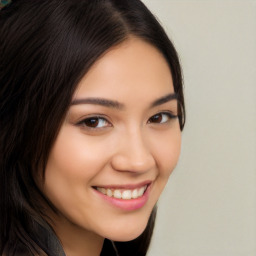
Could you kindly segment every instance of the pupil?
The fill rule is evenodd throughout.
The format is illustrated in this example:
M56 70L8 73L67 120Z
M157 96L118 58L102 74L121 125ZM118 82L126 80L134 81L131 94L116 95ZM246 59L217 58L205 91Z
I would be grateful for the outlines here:
M161 122L162 118L162 116L160 115L155 115L153 118L153 122Z
M99 119L89 119L87 120L86 120L85 124L88 126L93 127L97 127L98 123L99 123Z

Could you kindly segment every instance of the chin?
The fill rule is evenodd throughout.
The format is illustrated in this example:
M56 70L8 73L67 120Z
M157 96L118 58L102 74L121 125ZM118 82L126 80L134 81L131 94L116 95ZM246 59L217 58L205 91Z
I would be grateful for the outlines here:
M145 230L146 226L142 229L138 229L134 230L131 231L130 229L124 232L123 231L112 235L108 237L106 237L107 239L119 242L127 242L135 239L140 236L143 232Z
M148 222L148 218L145 219L145 220L138 222L140 223L136 222L131 223L127 222L127 225L124 226L118 225L113 226L110 230L111 231L107 233L106 232L104 237L110 240L120 242L125 242L133 240L140 236L146 228Z

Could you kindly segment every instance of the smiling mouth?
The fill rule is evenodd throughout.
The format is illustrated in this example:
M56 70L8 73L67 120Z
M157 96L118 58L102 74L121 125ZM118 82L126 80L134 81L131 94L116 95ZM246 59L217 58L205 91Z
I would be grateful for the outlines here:
M118 199L122 199L127 200L136 199L142 197L147 189L148 185L141 186L143 187L132 189L117 189L98 187L94 187L96 190L105 195L109 197L112 197Z

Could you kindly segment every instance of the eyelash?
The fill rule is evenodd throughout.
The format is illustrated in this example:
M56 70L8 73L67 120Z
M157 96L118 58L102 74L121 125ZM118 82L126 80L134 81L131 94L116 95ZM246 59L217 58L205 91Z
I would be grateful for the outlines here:
M78 124L78 125L84 127L82 128L93 129L100 129L108 127L111 127L112 126L110 122L105 118L101 116L94 116L81 120ZM104 122L105 123L106 123L108 124L101 127L96 127L100 124ZM91 122L91 126L85 123L90 122Z
M157 117L163 115L161 116L165 115L167 118L167 120L163 122L158 122L156 123L159 124L163 124L167 123L172 119L178 118L177 117L177 115L172 114L174 113L168 112L160 112L154 115L150 118L149 117L148 123L153 123L155 122L151 122L153 118ZM163 118L162 116L161 121L162 121L162 117Z
M87 118L80 121L77 125L84 127L82 128L91 129L103 129L108 127L112 127L112 124L105 118L101 116L93 116L88 118ZM148 119L147 123L152 124L164 124L168 123L171 119L173 119L177 118L177 116L170 112L159 112ZM160 116L161 118L161 120L156 122L154 122L153 118L159 119ZM165 116L165 118L164 122L162 122L163 116ZM102 126L98 127L99 124L102 124ZM88 123L87 122L91 122L88 126ZM105 126L103 123L107 123L106 124Z

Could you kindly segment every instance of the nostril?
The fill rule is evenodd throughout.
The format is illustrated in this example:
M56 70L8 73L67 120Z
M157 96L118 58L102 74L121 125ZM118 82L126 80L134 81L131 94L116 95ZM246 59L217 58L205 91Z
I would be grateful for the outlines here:
M155 163L154 159L153 157L149 157L142 159L137 159L127 156L119 154L112 157L111 164L112 168L118 171L137 172L146 172L150 170L154 167Z
M153 154L151 153L151 149L152 145L149 145L149 142L143 137L145 137L141 130L136 128L136 130L132 129L122 134L123 136L121 137L112 157L111 162L113 169L121 171L138 172L145 172L153 168L156 163Z

